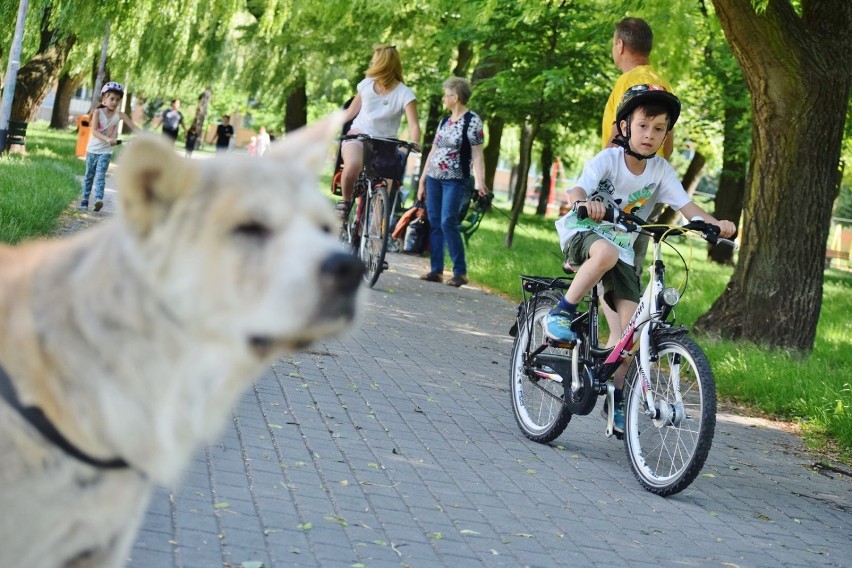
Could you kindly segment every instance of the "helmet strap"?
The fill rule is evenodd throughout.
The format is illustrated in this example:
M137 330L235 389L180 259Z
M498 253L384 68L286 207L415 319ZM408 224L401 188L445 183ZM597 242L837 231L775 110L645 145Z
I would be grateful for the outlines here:
M631 156L640 160L645 160L650 159L656 156L656 152L650 155L643 155L636 152L631 149L629 143L629 124L628 127L628 137L626 137L619 135L614 138L613 143L620 147L624 149L625 153Z

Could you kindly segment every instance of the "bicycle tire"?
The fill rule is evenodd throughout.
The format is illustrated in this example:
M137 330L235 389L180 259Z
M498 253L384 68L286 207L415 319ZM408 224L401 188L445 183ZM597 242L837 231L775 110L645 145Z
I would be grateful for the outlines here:
M565 395L564 385L572 378L563 376L563 382L538 377L528 373L525 361L527 354L539 347L544 341L544 316L559 302L559 296L556 292L547 291L538 294L525 303L519 315L518 330L511 353L510 386L512 405L516 422L525 436L532 441L540 443L548 443L560 436L570 422L572 414L562 402ZM570 350L549 348L544 353L569 354Z
M690 338L684 335L662 337L654 347L659 357L651 363L649 380L655 400L662 413L660 418L652 419L645 411L638 366L638 356L632 361L625 383L625 419L624 440L626 452L634 475L643 487L650 492L662 496L670 496L688 487L701 471L711 447L716 423L716 398L715 383L709 363L701 348ZM683 405L677 405L674 394L673 375L678 377Z
M369 288L374 286L383 270L383 265L386 254L388 242L389 212L390 213L387 191L384 185L377 185L372 188L372 195L367 198L366 206L363 217L364 221L359 249L359 256L365 268L363 279Z

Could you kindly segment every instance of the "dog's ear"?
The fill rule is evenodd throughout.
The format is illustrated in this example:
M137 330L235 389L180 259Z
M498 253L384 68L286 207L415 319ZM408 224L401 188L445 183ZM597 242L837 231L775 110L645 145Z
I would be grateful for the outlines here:
M125 149L120 157L117 177L122 214L129 224L140 235L145 236L153 225L157 215L167 210L172 203L181 196L189 193L194 189L197 169L191 162L176 155L173 145L158 137L150 135L141 135L131 142Z
M276 141L264 157L282 160L296 160L304 164L308 169L317 171L326 164L331 152L331 141L340 135L343 124L344 111L338 111L325 118L287 134L282 141Z

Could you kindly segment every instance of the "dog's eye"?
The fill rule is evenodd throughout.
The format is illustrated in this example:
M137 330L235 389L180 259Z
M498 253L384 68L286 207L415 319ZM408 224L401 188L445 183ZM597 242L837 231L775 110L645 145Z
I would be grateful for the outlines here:
M272 232L266 225L256 221L251 221L238 225L233 232L238 236L261 240L270 236Z

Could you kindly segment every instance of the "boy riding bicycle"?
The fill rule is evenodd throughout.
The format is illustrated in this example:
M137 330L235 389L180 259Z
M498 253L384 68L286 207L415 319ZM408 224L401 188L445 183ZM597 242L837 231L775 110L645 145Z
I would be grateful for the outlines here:
M546 318L546 336L557 344L573 345L578 337L571 328L579 302L601 280L604 286L604 300L617 312L622 329L626 328L638 305L641 293L640 283L633 267L634 262L632 244L637 235L624 233L600 224L607 208L617 208L646 219L656 203L665 203L679 211L688 219L698 216L720 227L720 236L729 237L736 232L733 222L716 219L692 202L678 179L675 171L665 159L655 156L680 115L680 101L673 95L658 85L637 85L627 90L616 112L616 122L618 130L617 147L604 149L586 164L576 186L568 192L571 211L556 222L561 247L566 256L566 263L578 268L568 290ZM622 433L624 421L622 389L627 362L615 374L615 430ZM578 207L585 207L588 218L580 220L577 215ZM619 335L622 330L610 330Z

